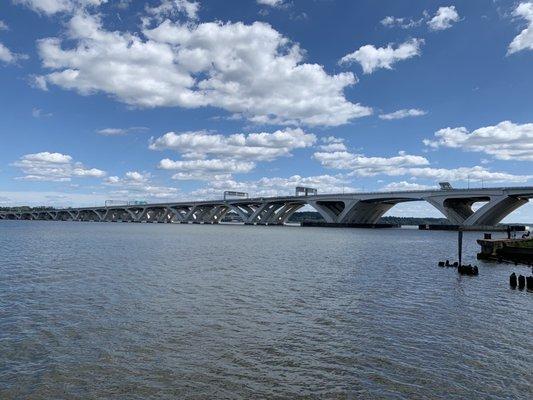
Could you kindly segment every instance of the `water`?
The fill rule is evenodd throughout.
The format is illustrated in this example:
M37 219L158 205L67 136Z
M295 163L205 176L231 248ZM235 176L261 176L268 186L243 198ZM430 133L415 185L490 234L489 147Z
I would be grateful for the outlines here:
M1 221L0 232L0 399L210 399L214 398L441 399L533 399L533 318L531 314L533 293L509 289L508 279L511 269L526 274L528 268L480 263L480 277L460 277L454 269L437 268L437 262L456 255L456 234L451 232L420 232L416 230L377 230L277 227L222 226L24 221ZM465 234L465 261L475 262L477 232Z

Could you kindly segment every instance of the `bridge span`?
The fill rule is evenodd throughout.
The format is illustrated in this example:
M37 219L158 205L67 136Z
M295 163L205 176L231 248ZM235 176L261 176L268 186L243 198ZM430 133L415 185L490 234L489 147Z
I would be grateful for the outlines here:
M205 223L218 223L230 211L236 212L245 224L283 225L293 213L307 205L319 212L326 222L343 224L350 223L373 224L397 203L416 201L425 201L440 211L453 225L476 226L492 226L497 224L507 215L533 198L533 187L503 187L501 188L457 189L333 194L315 194L299 196L289 196L164 203L134 205L113 205L109 206L0 212L0 219L35 220L58 220L114 222ZM472 205L479 202L485 203L474 211Z

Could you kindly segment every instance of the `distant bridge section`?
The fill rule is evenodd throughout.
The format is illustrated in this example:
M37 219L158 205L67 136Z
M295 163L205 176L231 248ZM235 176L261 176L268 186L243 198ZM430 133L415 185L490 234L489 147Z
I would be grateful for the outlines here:
M346 194L317 194L308 190L307 195L216 200L168 203L116 205L93 207L0 212L0 219L35 220L58 220L116 222L202 223L211 224L220 222L228 212L236 212L245 224L274 225L283 225L293 213L305 206L310 206L320 213L326 222L343 224L348 223L374 224L389 210L400 202L425 201L440 211L452 225L475 226L495 226L507 215L533 198L533 187L504 187L502 188L458 189L449 188L438 190L356 193ZM471 207L477 202L484 202L482 206L475 210Z

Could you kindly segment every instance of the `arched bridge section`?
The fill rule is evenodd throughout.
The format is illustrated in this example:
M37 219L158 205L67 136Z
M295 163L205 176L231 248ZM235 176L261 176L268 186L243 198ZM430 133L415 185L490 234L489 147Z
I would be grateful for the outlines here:
M506 216L533 197L533 187L462 189L334 194L254 198L154 204L58 209L0 211L0 219L49 220L114 222L183 223L219 223L228 212L234 212L245 224L274 225L283 225L293 213L305 206L310 206L320 213L326 222L335 224L356 223L369 224L376 223L386 212L399 203L417 201L424 201L435 207L449 220L450 224L470 226L492 226L497 224ZM479 207L472 207L477 203L484 203Z

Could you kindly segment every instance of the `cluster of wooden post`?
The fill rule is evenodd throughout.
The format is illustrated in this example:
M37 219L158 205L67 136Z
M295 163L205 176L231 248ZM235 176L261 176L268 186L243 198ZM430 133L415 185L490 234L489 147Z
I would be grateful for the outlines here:
M518 278L514 272L510 275L510 285L513 289L517 287L519 288L517 289L523 290L526 286L528 290L533 290L533 276L525 277L523 275L519 275Z

